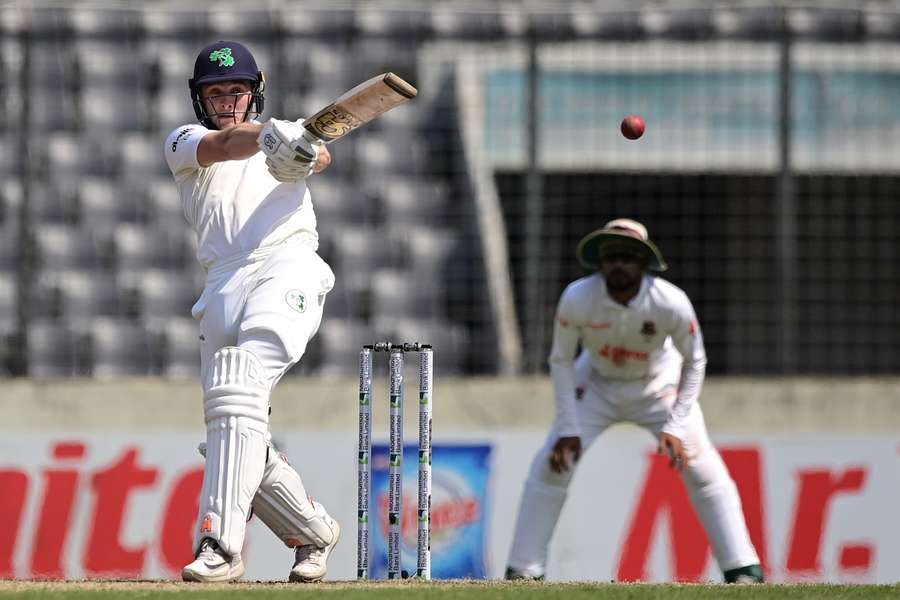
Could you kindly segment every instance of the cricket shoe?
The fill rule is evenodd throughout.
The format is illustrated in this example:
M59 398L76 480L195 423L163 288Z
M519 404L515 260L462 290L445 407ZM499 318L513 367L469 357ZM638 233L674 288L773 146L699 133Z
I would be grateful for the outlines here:
M232 557L221 550L217 542L210 538L203 538L196 559L182 569L182 580L189 581L210 583L215 582L226 582L238 579L244 574L245 568L239 554Z
M726 583L743 584L755 584L764 582L764 577L760 564L755 564L747 566L725 571L724 578Z
M297 547L295 555L295 562L289 576L291 582L311 583L319 581L327 574L327 561L332 551L339 541L341 533L341 528L335 519L328 517L334 534L332 542L324 547L320 548L313 544L304 545Z
M543 574L537 575L533 575L529 573L515 569L511 567L507 567L505 574L505 580L512 580L537 581L542 581L546 578Z

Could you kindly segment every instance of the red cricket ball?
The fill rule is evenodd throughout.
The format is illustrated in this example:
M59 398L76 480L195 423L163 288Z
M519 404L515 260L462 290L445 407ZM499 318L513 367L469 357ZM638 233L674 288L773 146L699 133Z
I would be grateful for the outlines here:
M620 128L623 136L629 139L634 140L639 138L643 135L645 128L644 120L639 115L628 115L622 120Z

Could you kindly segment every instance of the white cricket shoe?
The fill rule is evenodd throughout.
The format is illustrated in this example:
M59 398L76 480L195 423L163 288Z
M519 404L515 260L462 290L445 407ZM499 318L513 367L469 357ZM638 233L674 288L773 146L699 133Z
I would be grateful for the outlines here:
M313 544L303 545L296 548L295 562L289 576L291 582L311 583L319 581L327 574L327 561L332 551L339 541L341 533L341 528L335 519L329 517L330 525L334 533L333 541L322 549Z
M195 560L183 568L182 577L183 581L206 582L226 582L238 579L244 574L245 568L239 554L232 557L223 552L216 541L210 538L205 538L201 543L200 549Z

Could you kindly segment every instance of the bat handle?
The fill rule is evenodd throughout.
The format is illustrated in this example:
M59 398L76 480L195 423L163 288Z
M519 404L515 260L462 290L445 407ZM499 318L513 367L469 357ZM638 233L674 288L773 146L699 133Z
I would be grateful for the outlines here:
M303 138L310 142L312 144L325 145L326 143L325 141L315 135L306 128L304 127L305 131L303 133Z

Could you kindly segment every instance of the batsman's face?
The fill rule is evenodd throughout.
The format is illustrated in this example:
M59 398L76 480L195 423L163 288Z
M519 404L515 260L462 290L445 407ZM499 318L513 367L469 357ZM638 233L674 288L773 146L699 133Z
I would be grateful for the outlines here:
M252 97L252 88L247 82L241 81L208 84L202 87L201 94L207 113L220 129L239 123L244 122Z
M614 249L604 254L600 261L599 272L603 275L608 289L612 291L625 290L638 285L647 266L647 259L628 248Z

